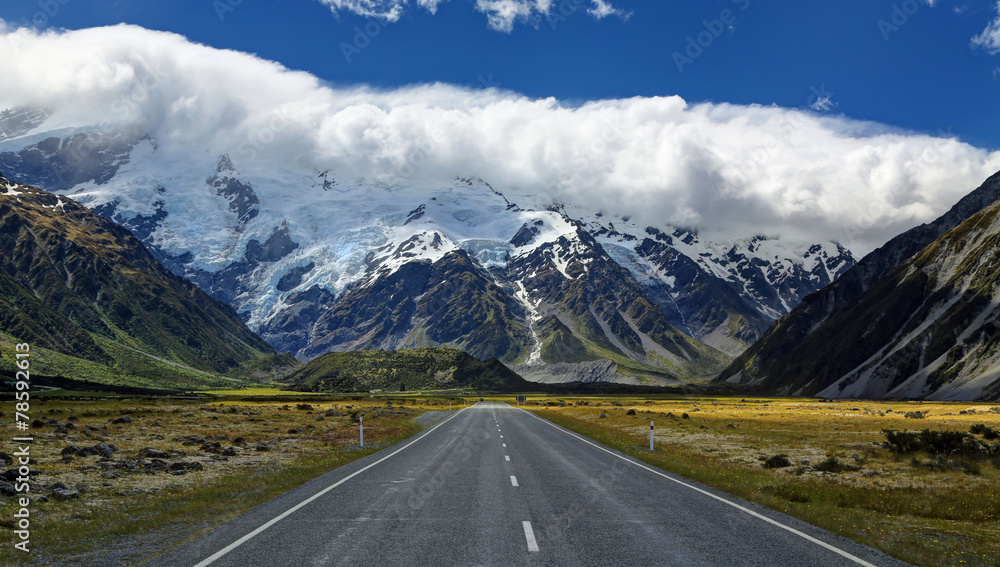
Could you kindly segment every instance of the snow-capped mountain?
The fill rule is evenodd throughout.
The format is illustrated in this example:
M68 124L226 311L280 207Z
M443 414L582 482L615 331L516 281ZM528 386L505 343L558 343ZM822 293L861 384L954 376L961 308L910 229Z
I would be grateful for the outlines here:
M700 234L689 229L644 226L627 219L609 219L599 213L587 216L584 211L573 211L574 215L587 219L587 229L619 264L627 268L665 312L673 324L687 334L731 354L737 354L756 341L772 320L785 314L806 296L826 286L855 263L853 255L844 247L833 242L817 243L788 242L777 237L758 235L746 237L729 234Z
M581 203L561 203L472 177L437 180L401 180L391 183L339 178L336 171L320 171L230 153L218 154L161 147L157 140L136 130L45 130L44 116L20 110L0 115L0 129L15 133L0 142L0 170L10 178L66 194L130 229L168 267L234 308L271 344L304 360L332 350L453 345L480 357L494 356L528 370L559 363L611 370L612 379L663 382L709 376L755 340L772 321L854 264L852 254L835 243L792 243L776 237L703 234L670 226L650 227L588 209ZM539 370L535 379L573 379L552 377ZM15 116L18 129L6 125Z

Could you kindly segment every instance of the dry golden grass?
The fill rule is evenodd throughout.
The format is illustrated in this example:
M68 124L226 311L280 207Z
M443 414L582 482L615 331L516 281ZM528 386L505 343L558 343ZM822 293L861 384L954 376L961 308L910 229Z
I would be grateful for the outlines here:
M886 439L883 430L929 430L969 432L970 426L981 423L1000 431L1000 408L990 404L965 403L842 401L830 402L796 399L684 399L662 400L604 397L565 397L557 398L530 398L524 408L536 410L541 400L543 416L653 464L805 520L865 544L872 545L906 561L923 565L997 565L1000 549L1000 458L965 459L926 454L899 455L882 446ZM770 469L763 467L764 458L784 453L792 466ZM656 451L648 452L649 421L655 421ZM846 470L831 473L822 463L832 457ZM920 419L903 417L907 412L928 412Z
M31 450L38 475L32 484L31 555L13 549L12 522L16 499L0 496L0 532L8 543L0 549L0 565L83 565L89 562L133 564L218 525L318 475L408 437L421 429L416 417L428 410L448 410L448 401L431 399L385 400L364 399L318 400L311 397L278 402L248 398L231 401L137 400L71 401L55 399L32 403L32 417L59 423L28 431L37 439ZM139 457L145 447L171 453L164 463L198 463L203 468L179 474L150 468L153 459ZM110 459L95 455L64 459L60 453L66 446L91 447L101 442L115 445L119 450ZM52 492L55 482L72 489L84 488L76 499L62 501ZM9 412L0 417L0 435L9 439L16 435ZM360 450L355 412L364 415L366 448ZM137 471L115 466L128 462L141 464ZM131 424L111 423L124 414L132 418ZM219 450L202 448L219 442ZM56 427L73 425L63 434Z

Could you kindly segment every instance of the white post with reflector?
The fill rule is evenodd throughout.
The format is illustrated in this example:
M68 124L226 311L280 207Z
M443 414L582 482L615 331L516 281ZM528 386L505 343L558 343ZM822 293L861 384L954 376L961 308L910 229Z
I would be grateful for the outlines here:
M652 420L650 423L650 451L654 451L654 423Z
M363 415L359 416L360 422L360 446L364 448L364 436L363 419Z

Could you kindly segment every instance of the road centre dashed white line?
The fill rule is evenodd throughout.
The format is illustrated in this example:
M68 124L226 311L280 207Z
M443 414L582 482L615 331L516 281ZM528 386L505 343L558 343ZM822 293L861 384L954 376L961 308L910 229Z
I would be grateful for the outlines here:
M506 448L507 447L506 443L502 443L502 447Z
M506 461L510 461L510 457L506 455L505 454L505 459Z
M510 477L511 484L513 487L517 487L519 486L516 476L512 475Z
M522 523L523 529L527 544L528 552L538 552L539 548L533 532L532 526L530 521L523 521Z
M739 510L789 532L865 567L877 567L877 566L823 541L813 537L805 533L738 504L670 476L604 447L583 437L525 410L520 410L563 433L574 437L583 442L626 462L655 474L675 483L695 491Z

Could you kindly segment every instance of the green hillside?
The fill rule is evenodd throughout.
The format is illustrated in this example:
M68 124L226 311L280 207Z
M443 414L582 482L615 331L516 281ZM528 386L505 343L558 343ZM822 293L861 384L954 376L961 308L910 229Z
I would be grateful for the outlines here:
M462 351L440 348L422 348L396 351L372 350L325 354L303 365L285 379L291 388L301 391L332 392L352 392L379 389L385 391L459 389L469 389L479 391L522 391L534 389L536 385L526 381L494 358L483 362Z
M65 197L0 178L0 326L0 330L19 340L64 356L59 372L68 366L87 367L86 374L93 374L93 368L77 360L106 368L109 375L129 376L157 387L186 387L191 376L212 376L236 369L251 361L276 354L270 346L248 328L233 309L207 295L190 282L169 272L125 229Z

